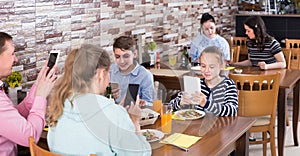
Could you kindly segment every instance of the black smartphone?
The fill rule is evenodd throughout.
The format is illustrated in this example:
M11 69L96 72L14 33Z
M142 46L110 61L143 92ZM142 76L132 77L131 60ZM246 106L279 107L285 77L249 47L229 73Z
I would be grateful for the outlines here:
M135 105L137 94L138 96L139 84L129 84L128 87L125 99L124 106L125 108L128 104L129 106L132 101Z
M49 71L52 69L55 64L57 64L58 59L59 55L59 51L55 50L56 51L51 51L50 53L48 62L47 67L49 67L48 71L47 71L46 75L48 75Z

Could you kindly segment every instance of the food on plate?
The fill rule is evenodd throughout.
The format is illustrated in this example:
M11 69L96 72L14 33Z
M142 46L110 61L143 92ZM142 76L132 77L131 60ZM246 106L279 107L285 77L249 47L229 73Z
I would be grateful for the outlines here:
M158 139L158 135L157 137L155 133L148 130L147 129L144 133L143 131L143 136L145 136L147 141L155 139Z
M195 110L185 110L187 111L181 111L178 115L180 116L178 117L189 118L198 118L202 116Z

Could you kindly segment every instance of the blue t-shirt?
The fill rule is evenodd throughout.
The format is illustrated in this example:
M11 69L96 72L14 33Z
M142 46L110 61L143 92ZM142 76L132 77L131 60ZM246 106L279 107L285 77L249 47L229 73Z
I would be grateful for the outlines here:
M193 62L200 57L201 52L207 47L210 46L216 46L220 48L223 51L225 60L230 60L230 48L228 43L226 39L217 34L216 34L214 38L209 38L204 34L200 34L192 40L190 49L189 54L191 57Z
M142 66L135 62L136 66L130 73L126 74L121 73L117 64L112 64L110 68L110 81L119 83L119 87L121 91L119 98L115 99L116 103L119 103L125 96L128 88L128 84L139 84L139 92L138 92L140 99L142 99L146 101L148 105L152 105L152 102L153 98L156 94L154 87L154 82L152 73L148 70Z

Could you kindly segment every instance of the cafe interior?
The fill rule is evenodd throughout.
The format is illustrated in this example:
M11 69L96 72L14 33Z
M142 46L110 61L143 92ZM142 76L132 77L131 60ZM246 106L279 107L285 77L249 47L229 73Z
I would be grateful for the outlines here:
M277 82L274 86L269 87L268 95L252 93L244 93L242 88L238 89L239 100L251 95L248 100L240 100L256 103L259 108L267 103L271 103L269 114L264 114L259 116L270 115L270 120L267 127L253 128L260 119L248 114L246 108L239 104L239 111L237 117L217 117L207 113L194 120L183 120L173 117L171 134L162 134L159 139L150 143L153 156L170 155L174 156L187 155L229 155L234 151L235 155L264 155L266 150L267 155L295 155L300 154L298 142L300 60L296 60L300 57L300 31L298 27L300 23L300 2L296 0L216 0L212 1L188 0L136 0L132 1L114 0L56 0L38 1L26 0L22 1L12 0L1 0L0 5L1 19L1 30L13 36L15 48L15 53L19 61L13 66L13 70L22 74L21 88L18 94L19 101L33 84L42 66L49 56L50 51L56 50L60 51L58 63L59 70L63 72L64 63L70 49L78 48L84 43L99 45L109 53L112 62L114 62L113 45L114 38L124 35L135 37L138 51L137 61L153 74L156 90L163 92L161 103L168 103L180 90L184 90L183 76L187 75L195 77L201 77L201 73L197 66L193 66L188 58L184 57L184 51L189 50L192 39L196 37L201 30L200 20L203 13L210 13L216 20L216 33L223 37L229 42L231 61L236 62L248 59L247 38L243 23L248 16L261 16L265 23L268 33L279 42L287 63L286 69L264 70L251 67L237 67L231 66L224 68L223 74L230 75L235 79L234 75L254 75L254 81L258 81L260 76L280 74L279 79L272 79L270 83ZM141 129L155 129L161 131L160 115L153 118L147 119ZM45 129L36 147L49 151L47 144L47 129ZM262 139L259 145L253 145L249 138L249 131L257 133L257 140ZM29 155L29 148L19 146L19 155ZM168 140L169 135L174 137L176 133L183 139L177 142ZM263 78L259 84L261 89L267 78ZM155 43L155 46L149 49L149 43ZM193 136L195 141L191 143L189 136ZM240 83L245 80L236 79ZM251 78L247 77L249 82Z

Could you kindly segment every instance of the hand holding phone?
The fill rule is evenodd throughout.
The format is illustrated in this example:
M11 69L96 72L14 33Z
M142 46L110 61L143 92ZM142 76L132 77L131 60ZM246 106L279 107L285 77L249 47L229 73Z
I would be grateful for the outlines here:
M48 75L48 74L55 64L57 64L59 56L60 51L58 50L52 50L50 53L48 62L47 67L49 67L48 71L47 71L46 75Z
M124 105L122 105L126 108L128 104L129 106L132 101L135 105L137 94L138 96L139 84L129 84L128 87L126 95Z

